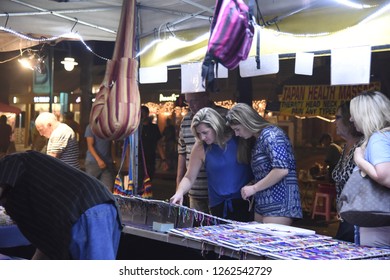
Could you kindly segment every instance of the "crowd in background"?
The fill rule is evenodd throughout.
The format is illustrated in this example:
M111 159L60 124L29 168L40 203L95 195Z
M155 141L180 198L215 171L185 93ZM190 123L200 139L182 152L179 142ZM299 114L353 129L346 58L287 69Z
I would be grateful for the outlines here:
M277 125L269 122L261 116L249 105L242 103L236 104L229 110L215 106L206 93L186 94L186 100L190 109L177 129L171 118L167 118L163 131L153 122L148 107L141 106L141 121L138 129L139 141L138 147L139 169L138 186L148 175L153 181L159 157L159 170L176 172L176 192L171 198L172 203L184 204L184 197L188 195L191 208L223 218L245 221L254 220L260 222L290 225L296 220L303 217L297 171L297 165L293 146L286 132ZM325 179L335 186L337 201L349 176L355 168L361 169L372 178L386 187L390 187L390 178L387 171L390 163L390 112L390 100L381 92L363 92L351 100L342 104L337 108L335 123L337 135L345 142L340 146L333 142L333 137L328 133L324 133L319 142L325 150L324 164L325 168ZM79 143L83 136L87 144L87 152L81 168L101 181L112 194L117 169L112 141L96 137L88 125L84 133L71 112L66 114L61 122L54 113L43 112L37 115L31 128L31 148L56 158L80 170L80 152ZM359 228L341 219L335 238L365 245L386 247L390 245L390 227L374 228ZM0 116L0 153L6 154L9 147L12 129L7 123L5 116ZM318 175L314 169L309 172Z

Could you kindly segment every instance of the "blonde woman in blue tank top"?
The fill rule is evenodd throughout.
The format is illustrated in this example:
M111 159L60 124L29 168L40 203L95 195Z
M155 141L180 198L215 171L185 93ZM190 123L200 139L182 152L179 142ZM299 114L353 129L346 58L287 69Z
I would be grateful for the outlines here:
M175 194L171 198L171 203L183 204L183 197L191 188L203 164L204 165L208 178L209 205L211 214L222 218L240 221L248 221L252 220L252 216L249 210L249 203L241 198L240 189L250 182L253 178L249 163L249 146L247 142L234 136L232 130L227 126L224 118L212 108L203 108L197 112L193 118L191 126L192 131L196 138L196 142L192 150L187 171L180 183Z

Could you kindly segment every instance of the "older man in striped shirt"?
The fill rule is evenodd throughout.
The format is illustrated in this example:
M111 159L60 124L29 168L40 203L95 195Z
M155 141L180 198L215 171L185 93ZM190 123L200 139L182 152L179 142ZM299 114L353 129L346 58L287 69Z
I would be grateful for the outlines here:
M75 133L71 127L64 123L61 123L53 113L45 112L41 112L38 116L35 121L36 128L41 135L49 139L47 146L47 154L52 156L58 158L64 162L76 168L80 168L79 159L79 148L77 139Z

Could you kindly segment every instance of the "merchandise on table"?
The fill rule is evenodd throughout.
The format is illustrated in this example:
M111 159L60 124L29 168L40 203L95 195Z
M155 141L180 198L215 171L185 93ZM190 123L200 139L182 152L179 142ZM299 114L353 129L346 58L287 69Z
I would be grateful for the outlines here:
M168 231L166 240L180 239L180 244L188 244L184 240L195 242L201 250L207 248L221 254L226 254L244 259L248 256L270 259L302 259L313 260L322 259L326 260L337 259L390 259L390 249L359 246L351 243L333 239L329 236L318 234L311 230L276 224L266 224L254 222L246 223L222 219L187 207L169 203L164 201L154 200L137 197L127 197L117 196L124 224L128 227L142 229L144 235L146 231L153 232L153 223L173 224L174 228Z
M0 226L14 225L15 224L13 220L12 220L10 216L8 216L6 212L4 207L0 206Z
M190 228L179 228L170 230L169 234L182 237L191 240L195 240L202 243L205 242L212 245L230 249L234 251L240 251L245 254L249 254L271 259L297 259L320 260L343 259L347 260L352 259L366 259L370 258L383 259L390 259L390 249L386 249L369 247L358 246L352 243L336 240L328 236L316 234L309 234L305 230L293 227L277 226L281 230L289 229L289 234L285 235L281 234L276 234L273 230L268 233L253 231L253 228L274 228L273 225L269 225L257 223L249 223L245 225L241 224L230 224ZM291 232L299 232L305 234L291 234ZM246 227L251 230L245 230Z
M10 216L8 216L4 208L5 207L0 206L0 248L8 248L21 246L25 246L30 244L30 242L26 239Z

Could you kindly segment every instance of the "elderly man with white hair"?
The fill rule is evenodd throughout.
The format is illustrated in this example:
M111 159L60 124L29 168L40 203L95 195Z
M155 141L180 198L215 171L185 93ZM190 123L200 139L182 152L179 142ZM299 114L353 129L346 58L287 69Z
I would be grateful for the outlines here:
M80 168L79 159L79 150L78 143L76 138L75 133L69 126L64 123L61 123L53 113L45 112L41 112L38 116L35 121L35 125L39 133L43 136L49 139L47 146L47 154L52 156L58 158L64 162L76 168Z

